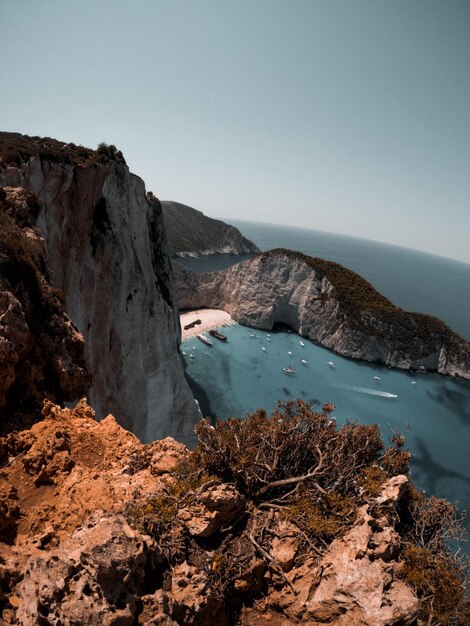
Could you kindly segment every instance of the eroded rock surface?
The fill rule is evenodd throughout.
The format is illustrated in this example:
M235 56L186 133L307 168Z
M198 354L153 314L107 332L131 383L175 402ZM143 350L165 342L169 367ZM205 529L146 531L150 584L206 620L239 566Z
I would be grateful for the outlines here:
M46 260L44 240L33 224L40 208L40 203L37 197L21 188L7 187L0 189L0 429L5 430L24 425L39 416L44 396L58 402L75 399L86 392L91 383L85 365L83 337L65 313L62 294L52 286Z
M174 488L178 462L189 462L192 453L171 438L145 445L119 425L111 415L98 423L91 408L82 399L74 409L62 409L47 401L43 408L44 419L29 430L10 434L0 440L0 618L5 625L70 624L118 626L139 624L172 626L250 624L357 626L396 626L414 623L418 605L416 597L399 578L396 556L396 532L385 516L380 524L369 512L380 501L393 511L408 480L404 476L386 481L378 497L360 508L355 525L321 554L305 551L302 533L296 525L247 501L232 484L211 480L183 491ZM261 539L260 528L270 518L272 532ZM206 518L212 520L201 533Z
M35 194L39 202L36 212L17 209L16 215L38 228L45 242L52 283L65 292L65 309L85 339L87 364L93 384L88 395L100 419L110 412L145 442L172 434L183 440L192 437L192 428L200 414L185 379L178 348L180 334L178 313L160 203L155 197L147 196L143 180L130 173L121 154L111 146L98 152L48 139L32 138L12 133L0 133L0 184L21 187ZM16 355L9 355L11 370L27 348L28 339L14 300L0 302L0 317L5 310L15 317Z
M252 327L270 330L277 323L285 324L316 343L347 357L381 363L402 369L427 370L470 379L470 343L459 336L438 319L426 315L406 312L396 307L357 274L333 262L311 258L296 252L280 249L267 252L222 271L196 274L179 264L174 263L178 302L181 308L217 307L226 311L237 321Z

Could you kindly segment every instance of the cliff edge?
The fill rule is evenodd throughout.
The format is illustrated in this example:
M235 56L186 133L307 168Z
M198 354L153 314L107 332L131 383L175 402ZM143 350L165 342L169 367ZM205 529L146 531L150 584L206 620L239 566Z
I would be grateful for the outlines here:
M274 249L219 272L194 274L179 264L174 264L179 307L184 308L210 307L226 310L238 322L257 328L269 330L277 323L286 324L301 335L346 357L380 363L407 370L423 369L449 375L470 379L470 344L436 318L427 315L407 312L394 305L357 274L336 263L311 257L285 249Z
M238 229L222 221L207 217L200 211L188 206L173 201L161 201L165 226L171 255L179 257L190 256L194 257L218 254L232 254L236 255L248 253L256 253L260 251L255 244L244 237Z
M170 433L184 440L192 435L192 427L200 415L185 379L178 349L180 334L179 319L160 203L155 197L147 197L143 181L130 172L121 153L113 146L102 145L96 151L46 138L29 137L14 133L0 133L0 184L20 187L36 195L40 205L31 221L44 238L52 284L64 291L66 311L85 339L87 365L93 381L88 395L100 419L110 412L146 442Z

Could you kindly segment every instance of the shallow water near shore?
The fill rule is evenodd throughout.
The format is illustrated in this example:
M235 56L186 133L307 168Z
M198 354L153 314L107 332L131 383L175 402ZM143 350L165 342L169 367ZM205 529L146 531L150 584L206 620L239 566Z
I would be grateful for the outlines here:
M256 330L238 324L221 330L229 338L227 343L214 340L211 348L193 338L182 343L187 375L197 389L196 395L206 416L222 419L241 416L260 407L272 411L277 401L300 398L319 408L326 402L331 402L337 407L334 413L339 425L350 419L379 424L385 443L396 428L405 431L407 446L412 452L412 475L417 487L431 494L460 502L461 507L470 508L470 483L468 454L470 449L470 382L452 379L435 374L417 374L346 359L312 343L293 332ZM282 369L292 367L294 374L285 373Z

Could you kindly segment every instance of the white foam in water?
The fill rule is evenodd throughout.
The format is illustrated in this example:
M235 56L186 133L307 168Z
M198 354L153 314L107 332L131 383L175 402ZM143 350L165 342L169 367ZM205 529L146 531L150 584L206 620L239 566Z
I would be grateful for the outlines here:
M397 398L398 395L389 392L361 387L356 386L346 385L344 388L361 393L376 396L387 398Z

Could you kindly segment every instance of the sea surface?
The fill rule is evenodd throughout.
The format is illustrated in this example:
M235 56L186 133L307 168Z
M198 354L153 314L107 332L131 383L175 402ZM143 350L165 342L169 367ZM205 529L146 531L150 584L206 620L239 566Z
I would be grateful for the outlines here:
M336 406L335 416L339 425L350 419L380 424L385 442L397 428L405 431L407 445L412 452L412 475L416 485L427 493L459 501L461 508L470 509L470 382L453 379L435 374L414 374L343 358L285 329L266 332L237 325L222 330L228 337L227 344L214 340L214 347L207 347L194 338L184 342L181 349L186 363L186 373L204 414L218 420L234 416L240 417L260 407L271 411L279 400L301 398L318 407L330 401ZM336 261L359 273L395 303L407 309L436 315L466 338L470 338L470 265L436 256L365 240L308 230L232 220L237 227L262 250L277 247L284 247ZM224 256L184 260L185 264L197 271L212 271L241 260ZM296 373L286 373L282 369L291 367Z

